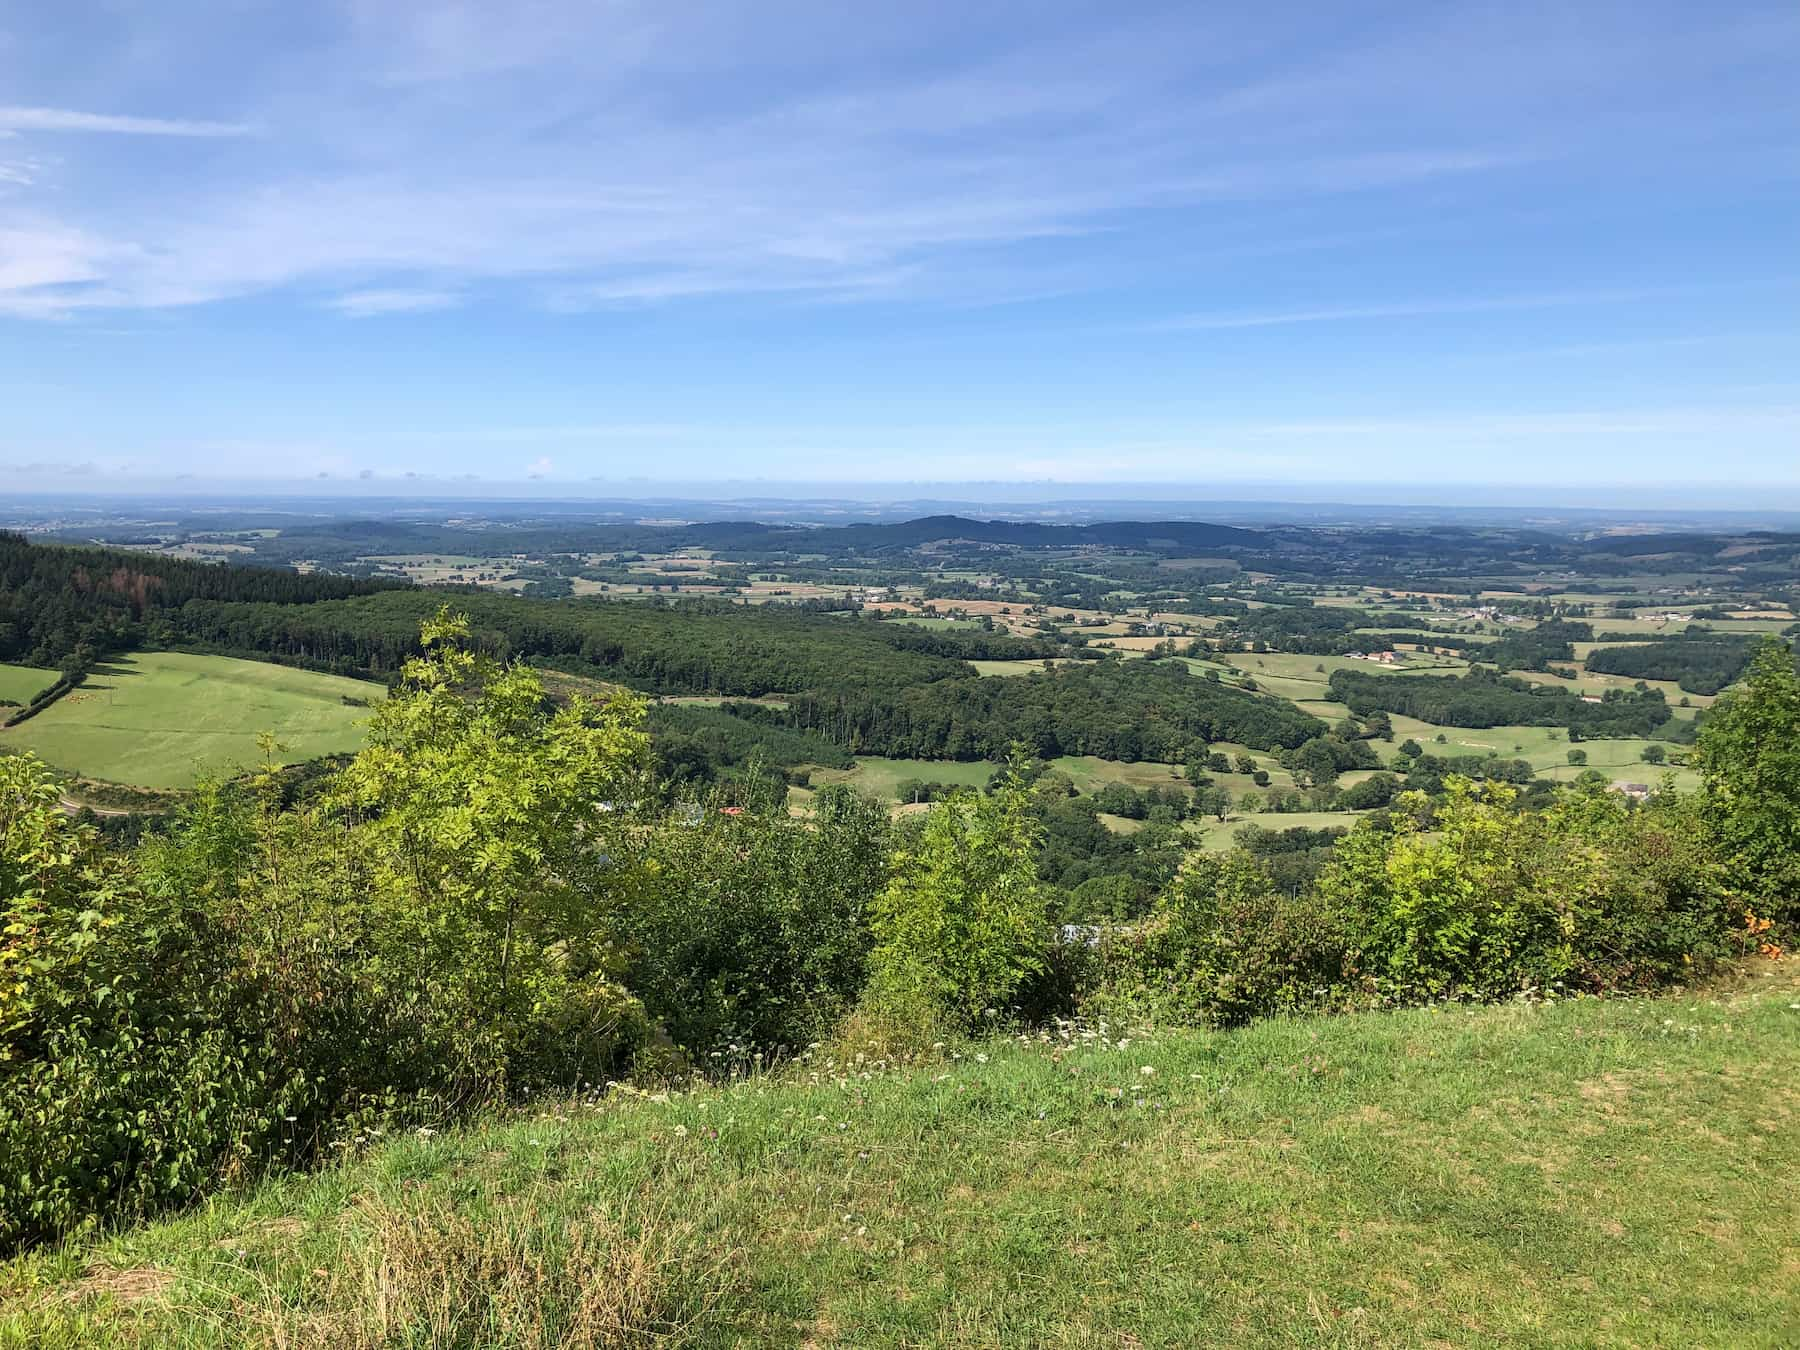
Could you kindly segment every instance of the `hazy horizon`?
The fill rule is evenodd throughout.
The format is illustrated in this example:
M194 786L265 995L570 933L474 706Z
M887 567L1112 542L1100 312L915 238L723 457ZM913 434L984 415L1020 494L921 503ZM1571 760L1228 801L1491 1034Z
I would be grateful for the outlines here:
M589 508L630 506L683 508L696 520L712 507L728 518L752 518L761 507L773 518L805 516L813 506L820 520L836 516L896 519L942 514L1046 519L1207 519L1305 522L1341 512L1346 518L1481 519L1512 522L1594 519L1731 523L1743 528L1800 526L1800 492L1742 495L1741 489L1692 485L1666 492L1619 485L1488 485L1473 490L1423 484L1405 492L1359 483L1284 484L933 482L875 484L744 480L661 482L647 480L558 484L375 478L347 483L290 480L231 484L189 480L159 484L121 485L97 481L78 487L0 493L0 507L12 502L23 518L63 503L86 511L190 505L197 509L249 509L257 506L315 514L425 515L460 505L580 516Z

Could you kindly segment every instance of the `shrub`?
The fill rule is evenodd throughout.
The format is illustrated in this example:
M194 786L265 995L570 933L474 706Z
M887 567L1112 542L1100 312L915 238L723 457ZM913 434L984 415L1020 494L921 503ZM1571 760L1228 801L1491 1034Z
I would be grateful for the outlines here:
M287 1120L306 1091L256 1022L236 1016L251 992L235 974L230 933L192 906L142 891L120 860L101 851L97 832L63 814L55 781L35 758L0 758L0 889L6 916L0 935L0 1248L74 1229L101 1211L130 1215L199 1193L221 1177L289 1152Z
M1239 1025L1255 1018L1321 1007L1344 1000L1343 941L1331 915L1312 896L1286 897L1275 892L1267 872L1241 848L1220 856L1196 851L1188 857L1147 922L1105 934L1094 957L1093 983L1084 1002L1090 1012L1147 1016L1155 1020L1218 1026Z
M1127 1009L1165 1019L1223 1026L1308 1009L1455 998L1495 999L1556 986L1586 990L1647 989L1699 973L1737 949L1742 907L1694 802L1664 796L1637 810L1603 786L1567 795L1546 812L1514 812L1512 789L1452 778L1445 801L1431 811L1421 793L1402 796L1399 810L1365 822L1338 843L1313 889L1281 895L1264 864L1247 852L1190 855L1148 921L1106 934L1095 954L1082 1002L1092 1011Z
M1800 685L1791 648L1776 639L1766 639L1757 649L1742 687L1722 697L1704 724L1699 741L1699 762L1703 773L1707 820L1727 857L1740 868L1762 907L1779 920L1800 921Z
M986 1016L1006 1011L1026 979L1041 968L1048 941L1047 897L1036 876L1034 859L1042 828L1030 810L1028 793L1014 777L988 795L962 791L930 810L917 837L896 853L893 877L876 902L872 921L876 946L871 958L871 995L879 1005L900 1016L916 1019L922 1029L940 1021L953 1028L972 1029Z
M680 1046L702 1059L735 1043L744 1049L793 1049L823 1036L855 1001L864 983L870 939L867 909L885 883L890 844L887 811L879 804L835 786L819 790L811 821L793 820L782 810L724 815L716 797L670 815L650 832L644 845L645 861L633 890L621 898L611 924L624 953L621 974Z
M1319 883L1320 896L1342 915L1353 941L1352 959L1371 991L1394 1003L1444 997L1491 999L1559 984L1596 990L1651 985L1722 954L1734 904L1721 872L1694 820L1677 806L1633 815L1616 793L1591 789L1566 798L1549 812L1515 812L1512 788L1452 778L1427 835L1407 793L1382 828L1361 828L1344 838Z
M42 765L23 757L0 761L0 1247L56 1235L104 1213L126 1217L281 1162L296 1163L387 1122L467 1109L514 1089L575 1087L611 1073L649 1034L641 1005L616 981L606 898L629 878L600 863L630 832L606 806L632 785L644 745L628 702L597 709L578 701L552 715L529 671L502 671L461 652L449 623L377 717L370 744L311 809L280 811L278 776L269 768L246 790L208 785L133 857L104 852L97 831L63 814L56 785Z

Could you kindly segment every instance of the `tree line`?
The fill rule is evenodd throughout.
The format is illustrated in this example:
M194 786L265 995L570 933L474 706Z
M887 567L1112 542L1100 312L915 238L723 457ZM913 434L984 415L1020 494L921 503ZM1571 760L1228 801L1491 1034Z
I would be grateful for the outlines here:
M1267 751L1298 746L1327 729L1323 722L1283 701L1250 693L1193 674L1184 663L1172 660L1106 660L1060 666L1023 676L943 681L894 689L872 689L846 683L792 697L784 721L818 732L855 752L900 758L1003 759L1015 743L1037 756L1092 755L1108 759L1183 763L1213 742L1228 741Z
M123 650L170 633L169 616L190 602L259 602L281 611L319 602L369 594L398 584L257 567L227 566L119 549L36 544L17 533L0 531L0 660L56 668L78 655L88 662L107 652Z
M1360 718L1382 711L1450 727L1483 728L1507 725L1556 726L1568 728L1573 738L1652 737L1679 741L1693 739L1693 723L1674 718L1662 692L1609 690L1599 701L1590 702L1562 687L1536 684L1477 668L1462 676L1411 675L1399 677L1345 670L1333 671L1329 683L1334 698Z

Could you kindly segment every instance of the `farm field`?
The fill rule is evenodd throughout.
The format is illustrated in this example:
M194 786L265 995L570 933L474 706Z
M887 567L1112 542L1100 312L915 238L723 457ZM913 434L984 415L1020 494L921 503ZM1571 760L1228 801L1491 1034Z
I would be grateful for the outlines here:
M1110 783L1122 783L1138 789L1185 784L1182 767L1147 761L1128 762L1108 760L1093 756L1061 756L1050 761L1051 768L1067 774L1081 793L1090 793Z
M36 695L56 682L59 677L59 671L22 665L0 664L0 702L7 702L21 705L28 704Z
M859 756L853 769L814 768L810 772L812 787L843 783L880 798L894 800L896 785L909 779L974 787L984 786L999 766L985 761L948 761ZM1087 795L1111 783L1122 783L1138 789L1186 785L1182 767L1147 761L1113 761L1091 756L1062 756L1049 761L1050 768L1068 774L1080 794ZM1210 775L1216 784L1236 796L1256 786L1250 776L1230 772ZM1271 786L1292 786L1292 776L1263 752L1243 752L1251 754L1258 766L1271 772ZM1243 751L1241 747L1221 744L1213 748L1232 755ZM803 802L811 796L796 792L796 801Z
M1182 767L1146 761L1113 761L1091 756L1063 756L1050 761L1051 768L1068 774L1081 794L1089 794L1110 783L1122 783L1137 789L1164 786L1187 786ZM1221 742L1211 748L1234 757L1240 753L1249 754L1259 768L1270 772L1270 786L1293 787L1292 775L1268 754ZM1250 774L1208 772L1213 784L1229 792L1234 801L1245 791L1260 790Z
M271 731L284 747L280 760L289 763L358 749L369 710L345 700L372 703L386 697L383 686L363 681L235 658L167 652L149 652L120 657L96 669L87 682L32 719L0 733L0 751L33 751L56 769L94 779L154 789L189 788L200 774L251 765L258 760L257 733Z
M882 622L897 623L933 630L973 630L980 626L977 620L965 618L919 615L908 615L903 617L884 620Z
M1224 660L1261 681L1266 677L1292 680L1324 686L1336 670L1349 670L1361 673L1393 674L1414 673L1458 673L1467 668L1468 663L1456 658L1409 652L1400 653L1401 663L1393 666L1348 657L1283 653L1243 653L1225 653Z
M1549 672L1515 671L1510 673L1528 682L1566 689L1582 695L1603 695L1609 689L1633 690L1639 682L1635 677L1584 671L1575 680L1567 680ZM1681 700L1687 699L1691 708L1710 706L1716 696L1691 693L1682 689L1675 680L1644 680L1643 684L1648 688L1662 691L1672 711L1679 716Z

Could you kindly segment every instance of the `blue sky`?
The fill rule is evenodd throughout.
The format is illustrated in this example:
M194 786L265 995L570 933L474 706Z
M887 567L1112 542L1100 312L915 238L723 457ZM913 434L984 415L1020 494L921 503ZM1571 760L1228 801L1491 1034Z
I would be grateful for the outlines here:
M730 3L485 3L0 0L0 490L271 481L316 488L526 483L559 493L602 493L627 480L1172 482L1224 493L1241 484L1393 486L1511 484L1678 500L1687 483L1755 505L1800 505L1800 12L1786 4L1388 4Z

